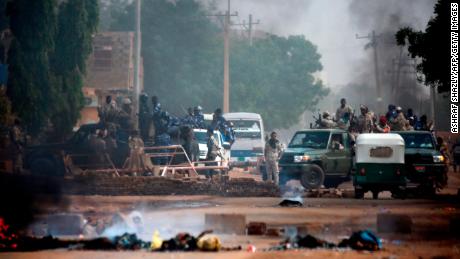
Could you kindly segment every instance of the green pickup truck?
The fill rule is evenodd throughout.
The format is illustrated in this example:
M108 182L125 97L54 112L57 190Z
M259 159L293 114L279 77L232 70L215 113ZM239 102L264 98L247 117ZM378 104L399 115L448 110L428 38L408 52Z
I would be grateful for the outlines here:
M405 142L405 174L408 181L408 188L415 187L424 195L435 194L436 190L444 188L447 184L447 165L445 159L436 148L436 141L431 132L425 131L404 131L400 132L392 132L401 135Z
M336 129L310 129L296 132L288 146L284 151L279 161L280 171L280 185L282 186L291 180L299 180L304 188L309 189L319 188L323 185L327 188L332 188L336 187L341 183L349 180L352 167L352 161L353 152L351 148L350 137L347 131Z

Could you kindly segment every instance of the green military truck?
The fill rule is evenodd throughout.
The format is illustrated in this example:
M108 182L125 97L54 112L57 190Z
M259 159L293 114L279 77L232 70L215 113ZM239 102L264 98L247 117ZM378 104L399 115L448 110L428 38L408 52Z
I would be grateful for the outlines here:
M353 162L353 155L351 139L347 131L336 129L310 129L296 132L288 146L284 151L279 161L280 171L280 185L283 186L290 180L299 180L304 188L309 189L319 188L323 185L327 188L335 188L341 183L349 180Z
M408 181L408 188L415 188L425 195L431 195L435 194L436 190L444 188L447 184L447 172L448 170L445 157L437 150L436 141L432 133L427 131L402 131L400 132L392 132L401 135L405 142L405 174Z

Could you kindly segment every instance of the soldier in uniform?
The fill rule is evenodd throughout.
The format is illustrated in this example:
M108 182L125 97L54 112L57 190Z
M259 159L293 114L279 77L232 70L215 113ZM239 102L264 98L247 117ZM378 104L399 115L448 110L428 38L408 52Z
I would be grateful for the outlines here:
M150 124L151 120L149 113L148 100L148 95L144 93L140 95L139 115L139 126L141 138L145 140L149 139Z
M345 97L340 100L340 106L337 110L335 116L336 121L340 129L346 129L351 117L353 113L353 108L352 110L351 106L347 105Z
M396 109L397 114L395 118L390 120L391 128L394 131L405 131L406 129L406 125L409 124L408 120L406 120L406 119L403 112L402 113L402 108L398 106Z
M227 123L226 119L223 116L222 110L219 108L217 108L214 113L213 116L213 120L211 123L211 128L219 130L223 135L225 132L225 127Z
M270 181L274 182L276 184L280 183L279 182L279 171L278 162L282 150L281 145L278 139L277 138L277 134L276 132L272 132L268 141L266 141L264 157L265 157L267 174L267 180Z
M361 105L360 108L361 113L358 118L358 129L359 133L371 133L373 130L373 116L371 112L369 112L369 110L367 106L363 105Z
M208 151L206 156L206 160L209 161L215 161L217 157L218 155L219 157L219 150L218 143L214 136L214 132L213 128L208 128L207 133L208 140L207 141L207 145ZM214 170L210 169L207 173L209 178L213 178L212 177L214 173ZM213 162L214 163L209 163L207 164L211 166L217 164Z
M379 119L379 122L375 125L374 132L379 133L389 133L390 131L390 127L387 123L387 121L386 116L382 115Z
M195 122L194 121L194 117L193 108L191 107L190 106L187 110L187 114L182 120L182 124L190 127L194 127Z
M140 137L139 136L139 132L136 130L134 130L128 142L130 149L130 155L127 168L135 173L140 173L151 169L149 163L146 163L146 160L144 150L144 143Z
M321 128L333 128L337 126L337 125L333 120L331 117L330 113L328 111L324 111L326 112L323 112L320 125Z
M161 133L157 132L159 131L161 127L162 111L161 106L158 100L158 97L156 96L152 96L151 100L152 102L152 117L153 123L155 130L155 137Z
M118 117L119 109L116 103L109 94L107 97L106 95L106 102L102 108L101 106L98 110L100 119L102 123L106 126L112 123L116 123L117 117Z
M205 122L204 120L204 116L202 112L202 108L201 106L197 106L195 107L194 108L194 123L196 128L200 128L202 129L206 128Z

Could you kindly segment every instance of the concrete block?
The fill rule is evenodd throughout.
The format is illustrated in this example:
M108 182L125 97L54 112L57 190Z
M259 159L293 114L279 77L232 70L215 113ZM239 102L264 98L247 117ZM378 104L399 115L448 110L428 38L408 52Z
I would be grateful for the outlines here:
M233 234L244 235L246 232L246 216L241 214L205 214L205 224L206 228L212 230L216 233L229 234Z
M379 213L377 216L377 231L380 233L411 233L412 227L412 219L407 215L396 214L386 213Z
M266 223L262 222L250 222L247 227L247 234L250 235L263 235L265 234L267 230L267 226Z

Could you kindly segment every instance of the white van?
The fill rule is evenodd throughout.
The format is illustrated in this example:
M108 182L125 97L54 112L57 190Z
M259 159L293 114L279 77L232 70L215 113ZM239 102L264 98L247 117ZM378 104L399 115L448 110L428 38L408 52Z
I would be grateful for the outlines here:
M205 160L208 151L207 144L207 130L205 129L193 129L194 134L195 138L199 145L199 149L200 153L199 158L201 160ZM230 152L224 149L223 145L224 141L223 142L223 137L220 132L216 130L215 132L214 130L214 136L217 141L221 154L223 154L224 157L228 162L229 158L229 154ZM222 161L221 157L217 156L216 161Z
M264 148L265 144L264 137L264 129L262 117L256 113L236 112L234 113L227 113L223 115L226 120L233 123L233 129L235 132L235 141L231 148L231 155L230 162L237 167L240 164L246 166L253 166L257 165L258 161L264 154Z

